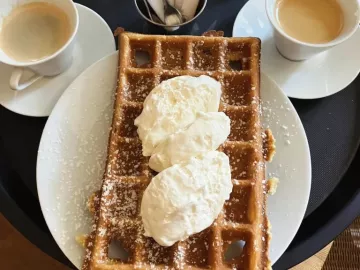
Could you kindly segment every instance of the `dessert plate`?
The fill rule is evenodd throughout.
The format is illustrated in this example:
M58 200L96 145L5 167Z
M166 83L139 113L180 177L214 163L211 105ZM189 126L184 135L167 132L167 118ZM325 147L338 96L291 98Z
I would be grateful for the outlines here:
M106 156L109 128L111 123L113 108L113 97L116 85L117 75L118 53L113 53L91 66L72 83L59 100L52 112L44 129L39 148L37 164L37 185L40 203L47 224L55 240L64 253L75 266L80 267L84 250L75 240L76 236L89 232L92 218L86 207L86 203L90 195L100 187ZM268 209L273 235L270 251L271 261L275 262L287 248L298 229L305 213L309 197L311 182L311 168L309 147L303 126L293 106L279 87L263 73L261 82L263 106L263 119L264 127L270 127L277 139L277 153L272 163L267 166L267 172L269 176L276 176L281 180L276 194L270 197L268 203Z
M269 75L283 90L287 96L302 99L312 99L325 97L334 94L348 86L357 76L360 71L360 51L357 46L360 44L360 29L349 39L345 42L306 61L290 61L282 57L276 49L273 36L273 30L266 13L265 6L265 0L250 0L246 4L240 11L235 21L233 28L233 37L246 36L250 36L259 37L262 42L262 71Z
M112 32L107 24L97 13L82 5L76 4L79 14L79 26L73 54L73 64L63 73L54 77L43 78L28 88L22 91L13 91L9 86L9 79L13 68L0 62L0 104L14 112L28 116L49 116L53 108L63 92L76 77L84 70L92 64L107 55L115 51L115 44Z

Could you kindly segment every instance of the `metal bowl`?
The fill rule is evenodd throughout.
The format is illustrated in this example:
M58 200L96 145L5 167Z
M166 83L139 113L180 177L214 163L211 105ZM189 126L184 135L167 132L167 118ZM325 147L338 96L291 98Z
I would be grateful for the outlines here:
M145 5L144 0L134 0L136 8L139 13L145 20L154 25L159 26L170 32L173 31L177 30L182 26L186 25L194 21L204 10L207 3L207 0L199 0L199 3L195 13L195 16L191 19L180 24L169 26L163 23L157 22L154 21L150 19L147 9ZM154 14L156 14L151 7L149 3L148 5L150 9L150 11Z

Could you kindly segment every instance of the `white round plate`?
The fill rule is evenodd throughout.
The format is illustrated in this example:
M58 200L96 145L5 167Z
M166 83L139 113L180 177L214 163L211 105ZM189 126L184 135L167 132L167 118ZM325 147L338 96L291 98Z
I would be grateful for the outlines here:
M90 9L80 4L76 4L79 14L79 25L73 56L73 62L69 69L63 73L55 77L43 78L28 88L22 91L13 91L9 86L9 80L13 67L0 63L0 104L12 111L23 115L40 117L41 116L49 116L56 103L64 91L77 76L84 70L92 64L107 55L115 51L115 43L113 34L106 22L96 13Z
M273 30L266 14L265 5L265 0L250 0L246 4L240 11L235 21L233 28L233 37L248 36L260 37L262 44L262 48L261 65L262 71L269 75L283 90L290 97L304 99L312 99L325 97L334 94L348 86L357 76L360 71L360 52L359 48L360 40L360 29L348 40L342 44L335 47L308 60L296 62L287 60L280 55L275 46L273 35Z
M86 201L92 193L100 188L105 162L109 128L111 123L113 107L113 95L115 90L117 78L117 65L118 53L113 53L90 67L72 83L59 100L48 120L41 139L37 163L37 186L41 207L48 226L54 238L62 250L74 265L80 267L82 261L83 249L75 241L76 236L89 232L92 218L86 208ZM265 127L270 127L277 139L277 153L273 162L268 167L268 174L279 177L280 183L276 194L269 199L268 210L272 225L271 258L274 263L285 250L293 238L303 218L306 209L309 196L311 180L311 169L309 149L306 136L301 122L291 103L276 84L266 76L262 74L263 122Z

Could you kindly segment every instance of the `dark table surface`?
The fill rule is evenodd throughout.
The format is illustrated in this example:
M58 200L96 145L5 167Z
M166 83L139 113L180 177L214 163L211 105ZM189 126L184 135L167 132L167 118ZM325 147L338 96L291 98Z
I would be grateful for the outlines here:
M358 78L344 90L332 96L323 99L313 100L291 100L300 116L308 137L312 159L313 174L312 179L312 191L306 216L297 235L288 249L275 265L273 269L286 269L300 262L318 251L349 225L360 212L360 183L357 179L357 165L360 165L360 154L357 150L360 138L360 107L356 105L360 103L360 79ZM41 249L58 260L70 266L72 266L57 246L48 229L41 213L36 187L36 160L38 147L43 129L47 118L34 118L18 115L0 106L0 210L4 215L20 232ZM101 15L113 31L118 25L130 31L145 33L163 33L161 29L154 28L144 21L137 12L133 0L82 0L78 2L94 10ZM181 29L177 34L199 34L212 29L224 31L226 36L231 36L233 23L237 14L247 0L209 0L206 8L201 16L192 24Z

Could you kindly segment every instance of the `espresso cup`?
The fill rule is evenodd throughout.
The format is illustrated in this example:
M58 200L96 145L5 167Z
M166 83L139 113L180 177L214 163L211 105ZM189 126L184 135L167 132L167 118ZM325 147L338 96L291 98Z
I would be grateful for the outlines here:
M68 38L64 45L58 49L53 53L38 60L32 61L22 61L16 60L5 52L0 45L0 62L13 66L14 69L10 78L10 87L14 90L22 90L33 84L35 82L45 76L54 76L63 72L71 65L73 57L73 51L75 38L78 28L79 21L78 12L72 0L8 0L6 1L0 1L0 27L3 23L5 18L16 8L22 5L32 3L46 3L54 5L65 13L69 21L70 33ZM34 74L31 78L20 80L23 74L25 69L30 69Z
M339 35L332 41L326 43L314 44L300 41L284 32L276 17L275 11L277 3L277 0L266 0L265 2L267 15L274 29L274 37L276 46L281 55L290 60L295 61L299 61L308 59L315 55L316 55L344 42L352 36L356 32L359 27L360 17L360 9L358 0L338 0L338 3L342 9L344 17L343 28Z

